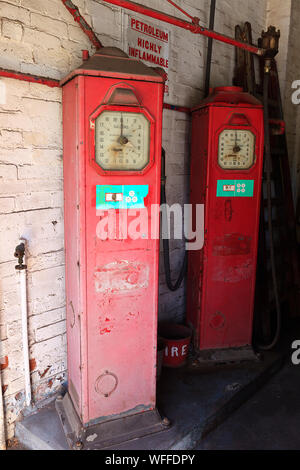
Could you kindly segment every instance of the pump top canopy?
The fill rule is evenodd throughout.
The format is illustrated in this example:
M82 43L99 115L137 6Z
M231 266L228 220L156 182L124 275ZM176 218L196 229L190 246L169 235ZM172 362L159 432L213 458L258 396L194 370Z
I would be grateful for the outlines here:
M92 56L85 61L76 69L71 72L59 82L61 87L77 76L87 76L110 77L123 79L138 80L163 83L164 80L162 76L156 69L152 68L137 60L129 57L125 52L115 47L104 47L98 51Z

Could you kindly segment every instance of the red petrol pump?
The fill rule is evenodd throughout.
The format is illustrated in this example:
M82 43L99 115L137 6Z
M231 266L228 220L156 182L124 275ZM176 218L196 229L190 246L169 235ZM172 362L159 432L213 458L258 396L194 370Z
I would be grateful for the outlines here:
M161 143L164 80L158 72L135 60L116 48L103 48L62 81L63 92L65 230L68 367L68 393L57 401L57 407L70 445L99 448L131 438L163 430L165 426L156 409L157 316L159 239L142 234L137 238L120 235L115 225L111 228L109 216L115 221L133 210L142 213L157 232L159 227L159 211L154 217L150 210L151 206L160 204Z
M191 164L191 201L192 205L205 204L204 226L205 242L202 251L189 251L187 301L187 322L193 326L195 345L199 351L242 347L252 344L253 315L261 190L264 144L263 105L258 100L238 87L221 87L216 89L202 103L193 110L192 119Z

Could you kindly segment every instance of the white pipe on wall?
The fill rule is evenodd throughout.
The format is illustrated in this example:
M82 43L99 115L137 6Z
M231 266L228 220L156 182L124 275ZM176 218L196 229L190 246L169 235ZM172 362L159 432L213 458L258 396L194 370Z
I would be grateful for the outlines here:
M27 302L27 269L19 269L20 283L21 306L22 320L22 331L23 351L24 369L25 391L25 398L26 406L30 406L32 397L31 391L30 372L29 354L28 335L28 325ZM26 241L20 238L20 244L24 242L25 248L25 253L23 261L24 265L26 265Z

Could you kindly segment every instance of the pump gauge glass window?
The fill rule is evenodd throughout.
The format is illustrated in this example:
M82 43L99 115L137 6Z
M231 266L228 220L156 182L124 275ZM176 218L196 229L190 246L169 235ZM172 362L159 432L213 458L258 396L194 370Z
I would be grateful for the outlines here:
M241 169L243 170L251 168L255 162L255 136L251 131L245 130L224 130L219 137L218 160L220 167L224 169Z
M144 169L149 162L150 136L150 124L146 117L141 113L112 111L104 111L96 118L95 125L95 159L102 169L114 171L136 171Z

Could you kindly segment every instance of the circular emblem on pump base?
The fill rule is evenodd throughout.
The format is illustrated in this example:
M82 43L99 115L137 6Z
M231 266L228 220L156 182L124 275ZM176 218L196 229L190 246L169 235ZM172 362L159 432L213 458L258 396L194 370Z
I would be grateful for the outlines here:
M211 316L209 324L211 328L212 328L216 330L221 329L225 326L226 320L224 314L223 314L220 312L216 312L215 314Z
M116 375L108 371L105 371L105 373L98 377L95 383L95 388L96 392L103 396L107 398L108 397L115 391L118 385L118 379Z

